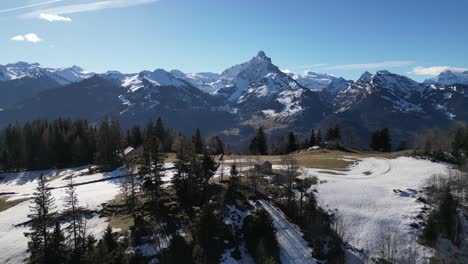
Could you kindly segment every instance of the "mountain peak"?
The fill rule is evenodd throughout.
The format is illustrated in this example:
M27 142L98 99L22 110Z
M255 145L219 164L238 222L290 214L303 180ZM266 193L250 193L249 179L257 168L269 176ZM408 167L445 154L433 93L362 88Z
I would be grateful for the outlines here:
M381 70L377 72L378 74L387 75L393 74L392 73L386 70Z
M258 61L265 61L269 63L271 63L271 59L268 57L267 57L265 52L263 51L259 51L256 56L256 57L253 58L253 60Z
M260 51L257 53L257 57L264 57L265 59L266 55L264 51Z
M358 82L367 82L371 80L372 76L372 74L367 71L365 72L364 72L358 80Z
M468 85L468 71L461 72L457 72L449 70L444 70L446 71L441 72L438 76L432 79L427 80L423 83L427 84L431 84L435 83L441 85L448 85L461 84Z

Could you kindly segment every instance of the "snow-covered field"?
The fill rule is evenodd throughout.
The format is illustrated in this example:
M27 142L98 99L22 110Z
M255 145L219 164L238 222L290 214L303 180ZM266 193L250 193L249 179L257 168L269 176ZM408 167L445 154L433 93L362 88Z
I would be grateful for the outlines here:
M445 164L405 157L395 159L375 158L362 158L347 170L303 169L304 177L317 176L320 183L312 188L317 190L320 206L338 214L343 222L345 240L354 247L364 249L364 255L360 256L354 255L352 263L360 263L368 256L377 253L383 232L397 232L405 249L411 249L417 252L419 263L427 263L432 251L428 248L419 245L415 242L420 231L410 227L424 205L416 200L426 180L436 174L446 174L450 167ZM81 183L116 177L126 172L123 168L107 173L88 174L86 167L67 169L20 173L0 174L0 193L15 193L7 196L9 200L30 198L36 187L40 173L51 179L50 186L56 188L51 191L56 201L57 210L62 210L65 188L68 176L75 175L75 183ZM27 240L23 234L28 228L16 225L28 221L30 201L25 201L0 213L0 263L21 263L26 257ZM282 260L291 259L301 260L299 255L310 256L311 252L302 239L299 230L288 223L277 209L267 204L262 204L273 216L278 238L280 243ZM103 204L114 198L119 191L119 178L77 186L80 204L90 209L99 209ZM88 229L99 238L107 224L107 219L96 216L88 220ZM175 169L168 169L163 180L167 185L175 173ZM229 175L230 166L226 165L218 169L216 177L219 177L222 170L224 175ZM166 168L170 168L173 164L166 164ZM307 263L290 261L288 263ZM278 164L273 168L281 168ZM244 171L247 166L239 169Z
M76 184L118 176L125 172L123 169L118 169L112 172L86 175L87 168L82 167L80 168L14 173L0 174L0 193L13 192L14 194L8 196L9 201L31 197L37 185L37 180L42 172L46 178L51 178L50 186L58 189L52 189L52 194L55 200L56 209L62 211L63 207L66 188L57 188L66 186L68 181L66 179L68 176L75 175L74 180ZM10 264L22 263L27 257L26 251L27 247L27 239L23 234L28 231L28 227L20 226L14 226L28 221L27 215L29 214L31 202L29 200L20 203L0 213L0 263ZM76 187L80 205L89 209L99 209L102 204L112 200L119 191L119 187L118 178L113 180L97 182L91 184L81 185ZM87 228L89 232L99 238L107 226L107 219L95 216L87 220Z
M408 157L402 157L395 159L373 158L365 158L350 167L348 171L339 171L319 169L307 169L304 176L317 176L321 183L311 188L317 189L320 206L333 212L335 208L343 223L342 229L345 235L345 240L355 247L364 249L367 256L374 254L379 250L382 238L386 234L391 234L398 237L401 242L401 253L409 255L416 251L417 263L427 263L429 257L433 254L430 249L417 244L416 240L420 231L410 226L424 205L417 201L425 181L433 175L444 175L450 169L447 165Z

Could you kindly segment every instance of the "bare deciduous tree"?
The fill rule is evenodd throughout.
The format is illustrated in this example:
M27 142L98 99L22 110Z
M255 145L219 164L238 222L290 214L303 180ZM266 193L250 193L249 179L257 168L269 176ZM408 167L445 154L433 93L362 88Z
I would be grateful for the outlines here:
M293 188L293 184L295 180L299 175L299 167L297 158L292 154L288 154L290 155L285 155L281 157L281 161L282 169L284 170L286 178L287 195L288 199L288 204L289 204L294 195Z

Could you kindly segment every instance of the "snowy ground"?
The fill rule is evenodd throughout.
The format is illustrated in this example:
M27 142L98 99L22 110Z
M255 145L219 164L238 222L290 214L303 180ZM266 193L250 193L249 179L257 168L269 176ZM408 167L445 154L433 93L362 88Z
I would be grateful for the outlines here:
M396 230L402 236L404 248L411 248L417 252L419 263L426 263L432 253L430 249L417 245L416 240L420 230L409 227L424 205L416 201L426 180L434 174L446 174L449 167L444 164L404 157L395 159L373 158L365 158L357 162L347 170L306 169L301 171L305 173L303 177L318 176L320 184L312 188L317 189L320 206L342 216L345 228L345 240L355 247L364 249L364 256L352 255L353 263L360 263L365 257L373 254L377 251L382 232ZM52 190L58 211L63 209L63 199L66 185L68 176L75 175L75 183L81 183L119 176L125 172L122 168L109 173L88 174L86 167L69 169L6 174L0 174L0 193L13 192L8 199L12 200L30 198L37 184L37 179L41 173L51 179L50 186L58 189ZM24 201L0 214L0 263L21 263L26 256L27 239L22 235L28 228L14 226L28 220L30 201ZM305 263L299 255L310 256L311 251L303 242L299 230L288 223L277 209L266 203L262 204L273 217L282 252L281 256L284 263ZM119 191L119 178L78 186L77 190L81 205L90 209L98 209L106 202L114 198ZM107 224L105 218L96 217L88 220L89 231L99 237ZM163 180L168 185L175 172L175 169L168 169ZM224 175L229 175L230 166L218 169L216 177L219 177L222 170ZM171 168L172 164L167 163L165 168ZM273 168L281 168L276 164ZM249 168L245 166L239 170ZM228 257L230 252L226 252Z
M449 169L448 165L406 157L401 157L396 159L372 158L366 158L359 161L347 171L339 171L319 169L307 169L305 177L310 176L317 176L321 183L311 188L317 189L320 206L333 212L336 208L344 224L345 238L352 246L363 249L370 255L375 254L379 248L383 232L397 232L403 249L403 254L414 254L409 249L416 251L418 263L427 263L432 251L428 248L419 245L415 242L420 231L410 226L424 205L416 200L427 179L433 175L440 174L446 174ZM354 263L361 262L354 259Z
M86 175L87 167L78 168L17 173L0 174L0 193L6 192L15 194L8 196L8 200L14 200L26 198L30 198L37 185L37 179L42 172L45 177L52 179L50 182L50 187L57 188L52 190L52 194L55 199L56 210L63 210L63 201L66 189L59 187L67 186L67 176L75 175L75 183L80 183L98 180L121 175L125 171L122 169L118 169L112 172ZM29 231L27 227L21 226L15 227L15 225L28 221L29 208L31 203L30 200L21 203L0 213L0 253L0 263L22 263L27 256L26 252L27 246L27 240L23 233ZM89 209L99 209L102 205L115 197L119 192L119 179L113 179L113 180L97 182L76 187L80 205ZM96 216L87 219L87 227L89 232L99 238L107 226L107 219Z

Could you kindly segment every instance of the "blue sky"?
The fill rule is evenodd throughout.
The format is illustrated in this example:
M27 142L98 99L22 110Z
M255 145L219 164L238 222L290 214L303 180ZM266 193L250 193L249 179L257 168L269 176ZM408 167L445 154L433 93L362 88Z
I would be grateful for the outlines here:
M220 72L230 66L247 60L263 49L279 68L299 72L310 70L329 73L354 80L366 70L372 72L383 69L406 75L417 80L428 78L444 69L463 71L468 69L468 1L456 0L437 1L407 0L382 1L372 0L282 0L64 0L1 0L0 5L0 64L19 61L38 62L45 66L62 67L75 64L92 71L119 70L125 72L135 72L145 69L179 69L186 72L198 72L203 71Z

